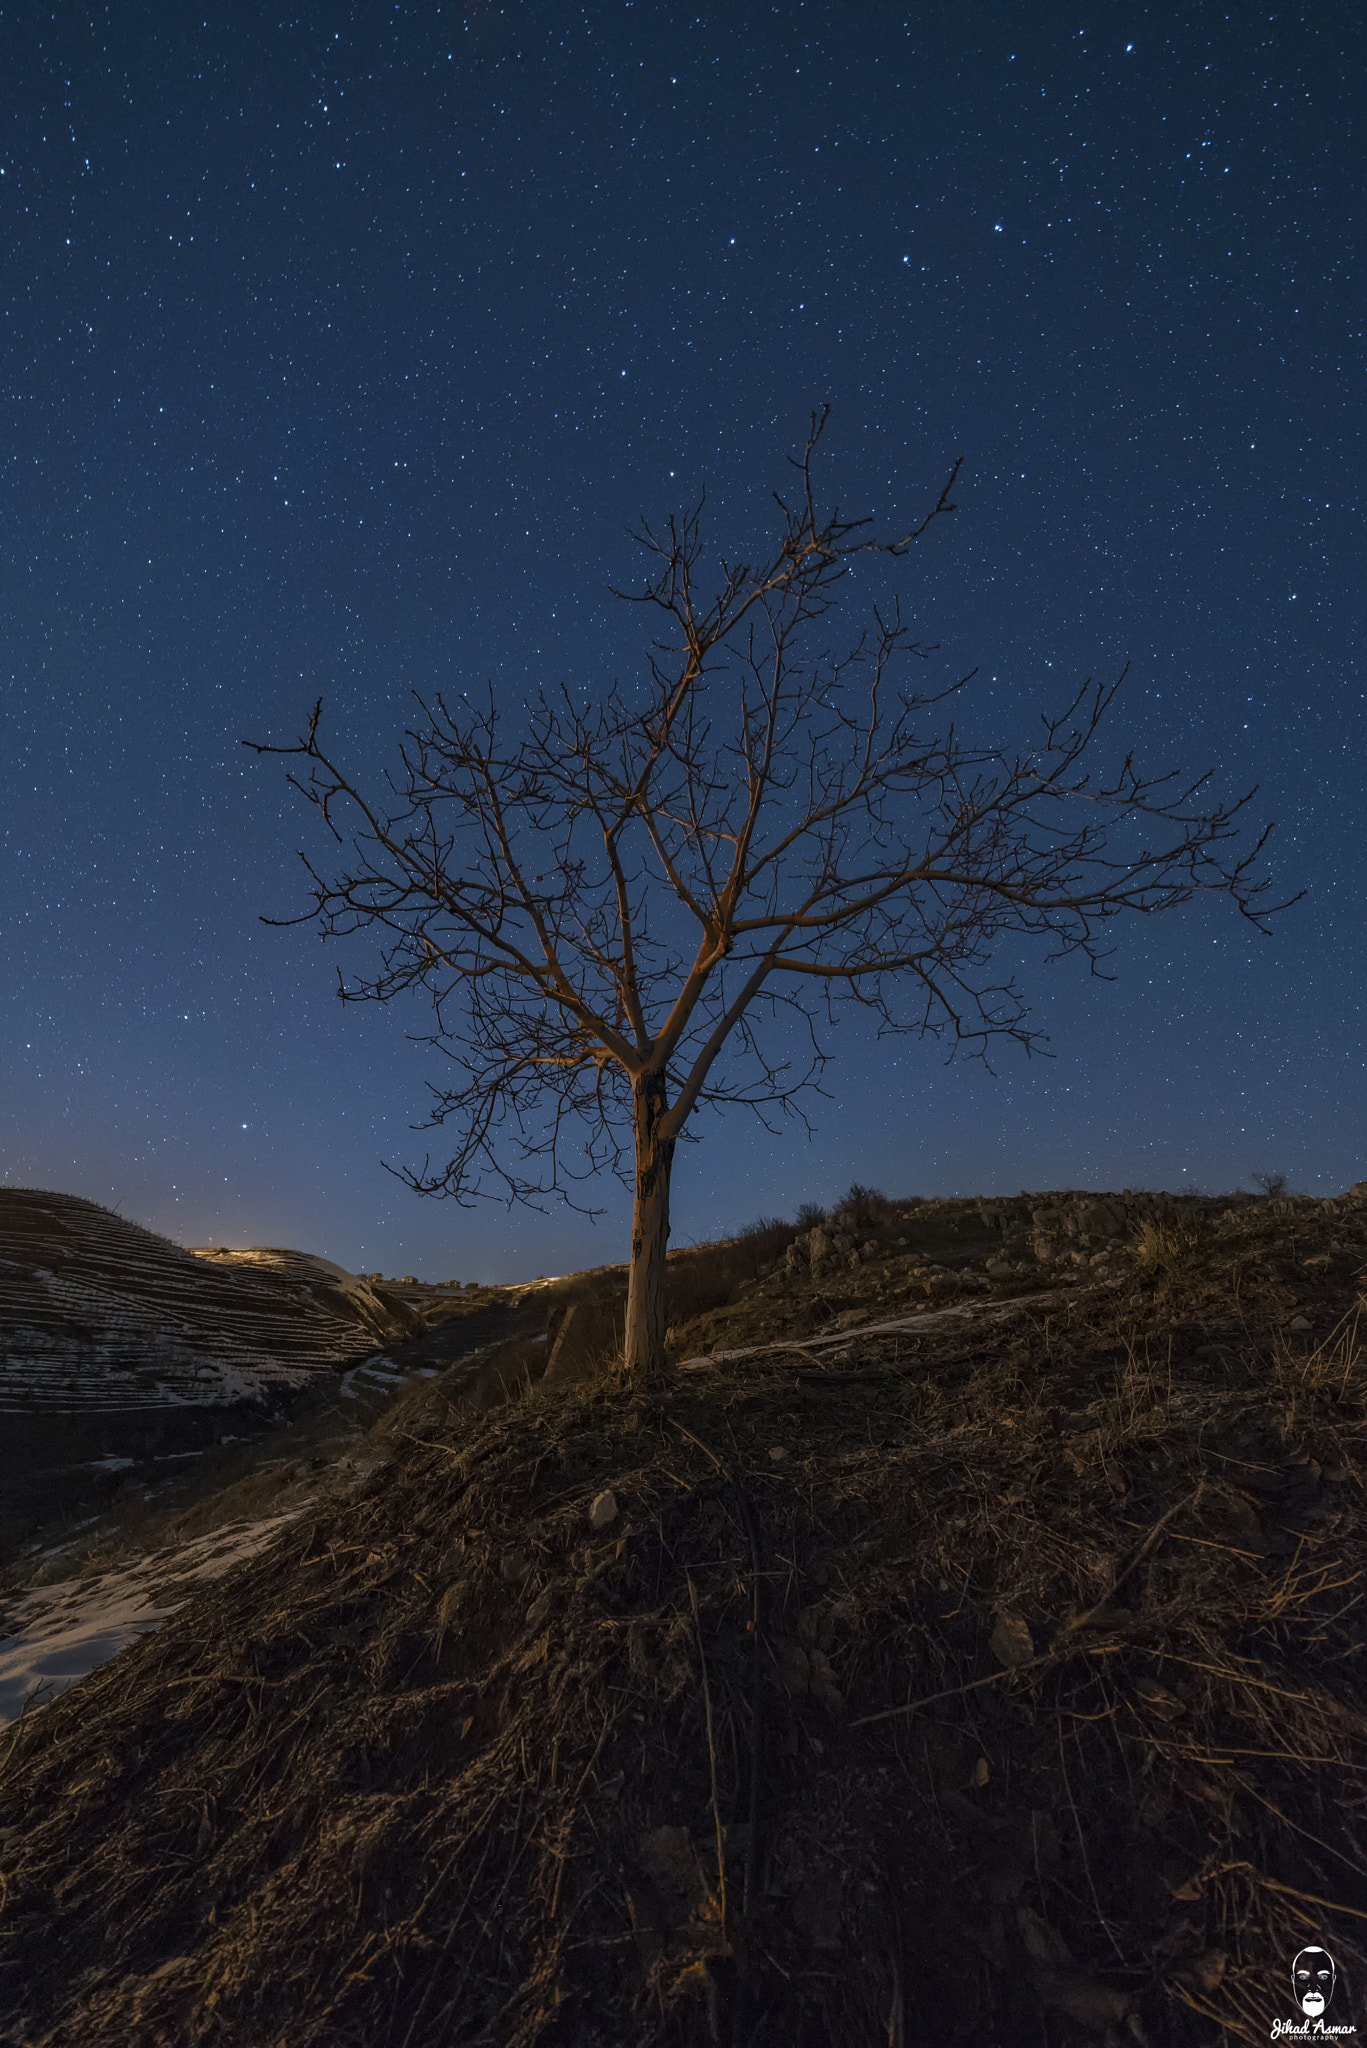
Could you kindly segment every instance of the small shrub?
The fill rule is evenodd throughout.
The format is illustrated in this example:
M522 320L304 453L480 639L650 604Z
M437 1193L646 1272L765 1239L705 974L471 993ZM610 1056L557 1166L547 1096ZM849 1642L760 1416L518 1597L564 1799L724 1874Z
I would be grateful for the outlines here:
M1285 1197L1288 1191L1288 1181L1285 1173L1262 1172L1251 1175L1254 1187L1267 1199L1277 1199Z
M814 1228L824 1226L827 1219L827 1212L814 1202L804 1202L797 1212L796 1222L799 1231L808 1231Z
M837 1203L837 1213L848 1218L855 1228L865 1228L876 1222L885 1221L891 1213L892 1205L881 1191L854 1181Z

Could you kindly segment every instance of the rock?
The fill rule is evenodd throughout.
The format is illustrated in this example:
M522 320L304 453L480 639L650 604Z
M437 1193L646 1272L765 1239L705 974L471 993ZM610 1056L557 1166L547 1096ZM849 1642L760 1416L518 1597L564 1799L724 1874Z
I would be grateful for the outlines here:
M809 1258L812 1277L817 1278L824 1272L831 1262L835 1249L831 1239L821 1226L815 1226L809 1240Z
M771 1462L776 1464L786 1461L788 1454L787 1450L781 1446L774 1446L769 1449L768 1456Z
M702 1883L698 1861L688 1829L681 1826L661 1826L640 1835L637 1842L637 1853L641 1862L658 1883L686 1896L702 1889Z
M590 1526L595 1532L599 1532L611 1525L619 1513L618 1503L613 1492L609 1489L599 1494L592 1503L589 1513Z
M996 1622L990 1638L990 1649L1005 1668L1014 1668L1029 1661L1035 1653L1030 1629L1023 1617L1008 1607L998 1609Z
M1076 1205L1077 1230L1080 1235L1112 1238L1123 1234L1126 1228L1125 1212L1120 1205L1097 1199L1083 1201Z
M1194 1988L1208 1996L1215 1991L1223 1980L1228 1966L1228 1957L1225 1952L1217 1950L1206 1950L1194 1958L1183 1970L1182 1975Z
M507 1552L501 1558L499 1568L500 1576L507 1582L514 1585L519 1585L530 1575L532 1568L531 1560L524 1551L514 1549Z
M1297 1314L1284 1326L1289 1330L1297 1332L1309 1332L1313 1327L1312 1323L1303 1314Z
M527 1611L527 1622L530 1627L539 1628L551 1615L555 1602L554 1588L547 1587L537 1597Z

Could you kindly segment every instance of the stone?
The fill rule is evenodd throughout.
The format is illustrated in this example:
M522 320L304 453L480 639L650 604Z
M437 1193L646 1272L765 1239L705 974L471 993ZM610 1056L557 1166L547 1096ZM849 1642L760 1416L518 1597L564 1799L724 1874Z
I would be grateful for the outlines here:
M1003 1606L998 1611L989 1646L1001 1665L1007 1668L1015 1668L1029 1661L1035 1654L1030 1628L1023 1617L1010 1608Z
M1124 1233L1126 1223L1123 1207L1103 1200L1093 1199L1078 1203L1074 1212L1077 1220L1077 1230L1080 1235L1111 1239Z
M818 1278L831 1262L835 1249L830 1238L821 1226L815 1226L809 1240L809 1255L812 1278Z
M702 1885L698 1861L687 1827L665 1825L644 1833L638 1838L637 1852L641 1862L657 1882L685 1895L699 1891Z
M598 1495L591 1505L589 1513L589 1525L596 1533L608 1527L615 1521L619 1512L618 1504L612 1491L608 1488Z
M538 1628L551 1616L555 1603L554 1588L547 1587L537 1597L527 1611L527 1623L534 1628Z

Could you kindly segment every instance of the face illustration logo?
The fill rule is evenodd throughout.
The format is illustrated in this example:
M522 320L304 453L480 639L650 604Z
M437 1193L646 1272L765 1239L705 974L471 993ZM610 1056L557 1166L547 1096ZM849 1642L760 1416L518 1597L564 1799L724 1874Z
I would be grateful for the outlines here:
M1333 1995L1336 1978L1335 1966L1328 1952L1320 1947L1312 1946L1303 1949L1296 1955L1292 1967L1292 1983L1296 2003L1307 2018L1318 2019L1323 2015Z

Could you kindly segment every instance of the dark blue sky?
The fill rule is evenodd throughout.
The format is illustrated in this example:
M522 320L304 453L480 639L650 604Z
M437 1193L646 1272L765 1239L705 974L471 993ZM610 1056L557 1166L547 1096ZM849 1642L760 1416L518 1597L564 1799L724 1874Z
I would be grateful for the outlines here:
M1055 1059L1001 1049L997 1076L844 1030L814 1137L768 1138L737 1112L675 1169L675 1241L710 1236L865 1180L897 1193L1238 1184L1265 1167L1325 1194L1367 1174L1363 615L1362 15L1356 6L721 4L327 6L291 18L256 6L1 7L4 475L0 538L4 694L0 1168L6 1181L87 1194L184 1242L291 1243L365 1270L509 1279L623 1255L626 1202L611 1192L601 1225L420 1201L379 1164L420 1160L428 1058L404 1041L422 1017L337 1003L334 947L257 921L305 905L295 848L324 851L314 816L242 739L293 739L321 693L330 745L371 781L392 761L414 688L492 686L514 713L540 682L589 689L642 671L643 615L607 594L636 573L626 523L707 499L716 551L753 549L812 404L833 404L821 474L843 507L903 532L963 455L959 508L904 567L904 603L946 674L979 668L963 717L1009 740L1085 678L1131 667L1100 760L1213 770L1222 796L1258 783L1278 893L1309 892L1262 940L1217 899L1120 931L1112 984L1016 960Z

